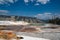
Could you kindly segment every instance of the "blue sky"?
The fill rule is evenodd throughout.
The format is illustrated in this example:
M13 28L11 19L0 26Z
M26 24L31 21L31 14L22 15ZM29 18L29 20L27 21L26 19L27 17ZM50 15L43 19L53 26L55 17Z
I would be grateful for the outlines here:
M42 18L46 18L48 14L50 16L55 14L59 15L60 13L60 0L0 0L0 14L4 14L4 13L9 15L13 15L24 16L33 16L40 17L45 16ZM50 17L49 16L49 18L50 18Z

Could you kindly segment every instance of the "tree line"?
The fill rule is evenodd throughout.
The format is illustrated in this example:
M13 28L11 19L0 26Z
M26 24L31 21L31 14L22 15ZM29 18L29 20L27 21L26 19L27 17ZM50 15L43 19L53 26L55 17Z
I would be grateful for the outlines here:
M60 25L60 18L59 17L55 17L57 18L49 19L47 22L49 23L56 24Z

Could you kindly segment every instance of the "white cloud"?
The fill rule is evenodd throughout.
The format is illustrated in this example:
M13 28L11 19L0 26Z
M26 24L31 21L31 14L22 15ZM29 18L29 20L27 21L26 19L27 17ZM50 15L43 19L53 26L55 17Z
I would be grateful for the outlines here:
M35 2L37 3L33 5L39 5L39 3L44 4L48 3L50 0L24 0L25 3L27 3L31 1L32 2L36 1ZM18 1L19 0L0 0L0 4L8 4L9 6L9 3L7 2L14 3Z
M38 0L36 1L42 3L40 4L45 4L51 0Z
M51 1L49 0L24 0L25 3L27 3L31 1L32 2L37 2L33 5L39 5L40 3L43 4L47 4L47 3Z
M36 14L38 15L34 16L40 19L45 19L43 20L48 19L52 19L53 14L49 13L44 13L42 14Z
M53 14L51 13L43 13L47 15Z
M0 4L10 4L7 2L13 3L19 1L17 0L0 0Z
M36 0L31 0L31 2L32 2Z
M8 10L0 10L0 15L4 14L3 15L10 13L9 12Z
M24 0L25 3L28 3L30 1L28 0Z
M12 0L7 0L8 2L13 3L15 2Z
M34 4L37 5L39 5L39 3Z
M24 0L25 3L28 3L29 1L33 2L35 0Z

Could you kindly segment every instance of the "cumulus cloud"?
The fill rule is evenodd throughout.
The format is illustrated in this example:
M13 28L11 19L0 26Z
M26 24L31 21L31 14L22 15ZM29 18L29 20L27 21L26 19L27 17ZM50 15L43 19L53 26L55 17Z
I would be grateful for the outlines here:
M36 1L42 3L40 4L45 4L51 0L38 0Z
M28 0L24 0L25 3L28 3L30 1Z
M0 0L0 4L6 4L17 2L19 0ZM10 3L8 3L8 2L9 2Z
M25 3L27 3L31 1L32 2L37 2L33 5L39 5L41 2L41 4L45 4L49 2L51 0L24 0ZM0 0L0 4L8 4L9 6L9 3L14 3L18 1L19 0Z
M37 5L39 5L39 3L34 4Z
M24 0L25 3L28 3L29 1L33 2L35 0Z
M4 15L9 13L9 11L7 10L0 10L0 15Z
M47 3L51 1L49 0L24 0L25 3L27 3L31 1L31 2L35 2L37 3L33 5L39 5L40 3L43 4L47 4Z
M52 13L44 13L42 14L38 14L34 17L38 17L37 18L46 20L47 19L52 19L53 15Z

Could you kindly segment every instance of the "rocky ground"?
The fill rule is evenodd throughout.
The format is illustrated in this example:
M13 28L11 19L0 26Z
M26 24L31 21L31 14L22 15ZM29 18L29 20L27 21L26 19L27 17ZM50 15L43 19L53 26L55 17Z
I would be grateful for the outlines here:
M17 32L16 34L27 36L35 37L39 38L43 38L53 40L60 40L60 32L47 32L37 33L33 33L21 32Z
M22 32L60 32L60 25L59 27L55 26L57 27L47 27L35 26L7 26L1 29L4 30L12 30ZM0 28L1 28L1 27L0 26Z
M16 31L16 34L27 36L29 36L39 38L43 38L53 40L60 40L60 27L54 28L49 27L51 28L44 28L39 27L37 28L41 28L39 29L42 31L34 32L33 31L37 31L35 29L36 27L33 27L34 30L31 32L31 30L30 32L31 28L30 26L9 26L8 26L3 29L5 30L12 30ZM24 33L24 30L22 33L21 31L22 29L26 30L23 28L28 28L29 27L30 29L27 29ZM28 33L27 30L29 30Z

